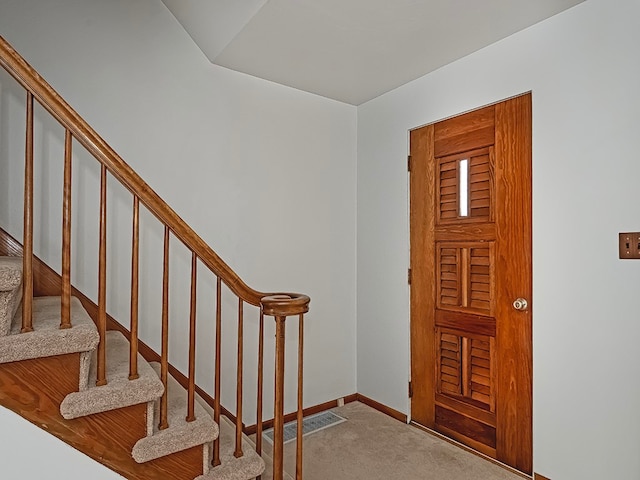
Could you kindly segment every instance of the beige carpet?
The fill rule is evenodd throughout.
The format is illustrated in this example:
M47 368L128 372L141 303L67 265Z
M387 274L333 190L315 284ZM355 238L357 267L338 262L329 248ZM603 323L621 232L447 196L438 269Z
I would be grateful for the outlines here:
M95 325L78 299L74 297L71 298L71 316L72 328L66 329L60 329L60 297L35 297L33 301L33 325L34 331L26 333L20 333L21 327L22 307L18 307L12 323L10 334L6 336L0 336L0 363L6 363L49 356L91 351L98 345L99 337Z
M195 480L230 480L240 478L253 478L265 469L265 461L255 453L255 444L251 443L250 439L243 435L242 447L244 455L239 458L234 458L235 442L235 425L228 419L224 416L221 416L221 422L219 426L220 450L221 465L212 470L207 474L196 478ZM213 409L199 396L197 396L198 404L213 417L214 413ZM212 458L213 454L211 450L212 444L209 444L210 451L207 457Z
M359 402L354 402L332 410L349 421L306 436L304 442L304 480L523 480L520 476L423 431L395 420ZM295 441L285 445L285 469L291 476L295 475ZM271 480L271 462L267 466L261 480Z
M168 375L167 415L169 427L163 430L159 430L158 425L160 402L156 402L151 423L152 434L139 440L133 447L132 456L139 463L144 463L195 446L208 444L218 437L219 429L213 419L198 402L195 402L195 420L190 422L186 420L187 415L188 393L176 379ZM150 365L160 378L161 367L159 363L154 362Z
M138 354L138 360L139 378L135 380L128 380L130 343L119 331L107 331L105 339L106 343L106 374L107 384L102 386L96 386L97 370L97 358L95 350L88 373L88 389L68 394L60 405L60 412L65 419L72 419L138 404L155 401L163 395L164 386L151 366Z

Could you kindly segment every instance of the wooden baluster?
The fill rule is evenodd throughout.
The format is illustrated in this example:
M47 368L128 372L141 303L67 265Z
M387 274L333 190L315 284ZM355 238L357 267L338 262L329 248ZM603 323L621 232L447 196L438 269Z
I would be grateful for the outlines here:
M222 327L221 310L222 282L220 277L217 277L216 296L216 319L215 374L214 397L214 421L220 426L221 403L220 399L221 391L221 341ZM216 467L221 464L220 457L220 439L219 437L214 440L212 466Z
M33 293L33 272L32 268L33 252L33 137L34 133L33 120L33 95L27 91L26 108L26 129L25 162L24 205L23 238L23 303L21 332L25 333L33 331L32 311Z
M237 381L236 404L236 435L234 456L238 458L243 456L242 445L242 414L243 392L243 304L243 300L239 298L238 309L238 335L237 358Z
M188 395L188 400L186 421L191 422L195 420L195 364L196 342L196 304L197 282L197 255L193 251L192 256L191 296L190 301L190 327L189 350L189 372Z
M162 430L168 428L167 410L168 388L168 328L169 306L169 248L170 232L169 227L165 225L164 230L164 245L163 268L162 316L161 366L161 380L165 388L163 395L160 400L160 414L159 429Z
M297 415L297 434L296 457L296 480L302 480L302 469L303 425L303 343L304 321L304 314L299 314L299 325L298 360L298 396L297 400L298 404Z
M130 346L130 357L129 380L134 380L139 378L138 367L138 337L139 293L139 198L134 194L133 201L132 240L131 293L130 328L131 329Z
M71 214L72 204L71 189L72 167L72 135L70 130L66 129L65 134L65 146L63 186L62 239L62 279L61 312L61 320L60 329L66 329L71 327Z
M285 316L275 316L276 323L275 380L274 428L273 457L273 480L283 480L284 415L284 379L285 357Z
M98 291L98 329L100 337L100 341L97 352L97 375L96 386L102 386L107 384L106 373L106 252L107 230L107 169L105 165L101 165L101 172L100 195L100 224L99 233L100 237L99 248L99 268Z
M256 451L260 456L262 452L263 414L263 388L264 354L264 314L261 307L260 315L259 328L258 362L258 373L257 378L258 382L257 389L257 409L256 418L257 422L256 441Z

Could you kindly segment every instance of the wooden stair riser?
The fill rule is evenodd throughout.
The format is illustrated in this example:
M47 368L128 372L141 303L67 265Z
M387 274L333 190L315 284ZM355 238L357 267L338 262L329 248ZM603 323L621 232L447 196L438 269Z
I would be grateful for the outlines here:
M138 464L131 458L131 451L135 442L146 435L147 409L145 403L72 420L63 419L59 411L59 405L66 395L78 389L80 354L69 354L0 365L0 404L17 413L26 419L127 478L139 480L155 480L165 478L180 480L191 480L202 474L202 447L196 447L143 464Z

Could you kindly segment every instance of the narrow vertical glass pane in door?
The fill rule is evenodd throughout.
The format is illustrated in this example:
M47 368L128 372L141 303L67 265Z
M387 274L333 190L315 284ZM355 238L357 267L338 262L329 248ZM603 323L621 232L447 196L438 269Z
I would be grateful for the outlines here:
M459 162L459 217L468 217L468 190L469 186L468 177L468 160L464 159Z

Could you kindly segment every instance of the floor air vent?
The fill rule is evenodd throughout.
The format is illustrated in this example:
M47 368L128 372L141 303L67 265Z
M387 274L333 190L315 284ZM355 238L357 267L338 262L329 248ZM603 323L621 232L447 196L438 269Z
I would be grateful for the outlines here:
M328 411L306 417L303 420L303 436L319 431L346 421L346 419L335 414L335 413ZM297 432L297 420L284 424L284 442L285 444L295 440ZM273 443L273 437L274 435L273 428L263 431L263 436L269 443Z

